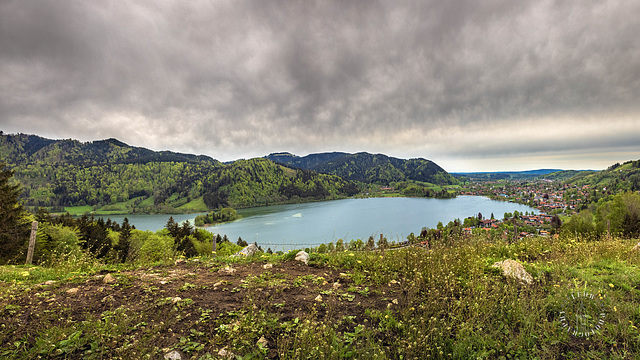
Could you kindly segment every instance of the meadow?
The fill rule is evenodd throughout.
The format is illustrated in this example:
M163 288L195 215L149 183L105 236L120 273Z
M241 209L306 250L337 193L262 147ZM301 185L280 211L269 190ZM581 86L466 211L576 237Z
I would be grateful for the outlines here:
M431 248L411 247L397 250L318 253L311 251L309 265L294 260L297 250L278 255L259 253L249 259L227 256L240 248L233 244L214 255L183 259L174 256L163 261L108 265L83 254L41 266L0 266L0 356L9 359L159 359L174 349L191 359L241 358L312 359L472 359L627 359L640 357L640 250L632 250L638 239L595 240L565 236L528 238L512 243L480 237L462 238L447 244L433 244ZM533 283L528 285L506 277L491 265L505 259L518 260L533 277ZM588 294L582 298L589 305L597 307L597 313L570 314L575 294ZM588 334L575 334L565 325L573 319L591 326ZM602 321L594 325L602 312Z

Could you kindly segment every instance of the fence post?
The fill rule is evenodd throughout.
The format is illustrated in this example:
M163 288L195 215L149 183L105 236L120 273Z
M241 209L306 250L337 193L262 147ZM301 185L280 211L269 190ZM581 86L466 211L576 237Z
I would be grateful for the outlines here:
M36 237L37 233L38 223L37 221L33 221L32 224L31 232L28 250L26 262L27 265L31 265L36 241Z

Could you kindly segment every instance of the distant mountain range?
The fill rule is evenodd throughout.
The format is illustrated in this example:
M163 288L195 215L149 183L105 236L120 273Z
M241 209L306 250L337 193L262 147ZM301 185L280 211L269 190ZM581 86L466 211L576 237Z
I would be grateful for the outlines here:
M454 172L451 174L458 175L474 175L495 174L506 174L529 175L542 175L560 171L564 171L561 169L537 169L539 170L516 171L507 171L485 172Z
M456 172L451 174L458 179L465 178L472 180L529 180L538 179L561 180L567 180L581 173L587 173L594 172L594 170L573 170L551 169L537 169L539 170L517 171L478 172Z
M348 180L386 185L394 182L411 180L439 185L453 185L458 184L457 180L434 162L420 158L406 160L387 156L382 154L373 154L362 152L353 154L341 152L331 152L312 154L302 157L285 152L269 154L266 158L275 162L296 168L336 175Z
M520 179L529 179L538 178L539 176L562 171L564 171L560 169L537 169L539 170L517 171L508 171L486 172L456 172L451 174L456 178L460 178L464 177L473 180L494 180L507 179L511 180Z

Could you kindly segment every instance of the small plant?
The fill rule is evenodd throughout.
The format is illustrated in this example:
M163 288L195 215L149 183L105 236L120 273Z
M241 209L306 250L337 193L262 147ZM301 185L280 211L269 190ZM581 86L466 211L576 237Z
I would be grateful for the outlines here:
M192 289L198 288L198 286L197 285L186 282L181 287L176 290L180 292L186 291Z

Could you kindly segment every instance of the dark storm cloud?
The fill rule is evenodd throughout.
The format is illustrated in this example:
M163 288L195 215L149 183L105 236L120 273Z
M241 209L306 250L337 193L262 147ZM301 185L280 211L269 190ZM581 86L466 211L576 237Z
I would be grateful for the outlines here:
M225 159L285 150L301 153L326 150L379 151L397 155L454 157L565 151L613 148L622 143L628 151L640 151L634 141L640 134L639 106L640 80L639 1L592 1L570 2L544 1L218 1L41 1L21 0L0 2L0 120L5 131L21 131L56 137L76 137L87 140L114 136L135 145L202 153Z

